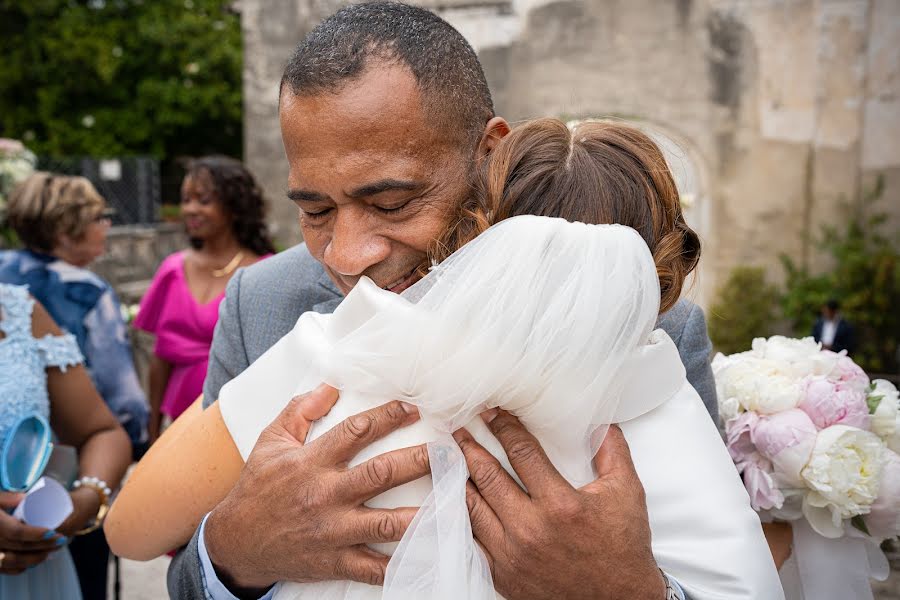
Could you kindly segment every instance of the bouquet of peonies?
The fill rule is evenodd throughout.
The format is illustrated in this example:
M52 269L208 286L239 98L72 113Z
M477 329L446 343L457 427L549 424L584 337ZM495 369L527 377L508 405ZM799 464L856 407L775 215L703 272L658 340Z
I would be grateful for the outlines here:
M815 532L826 538L840 538L855 528L877 542L900 534L900 420L898 416L898 390L886 380L870 381L866 374L847 355L824 350L812 338L794 339L777 336L767 339L755 339L751 351L725 356L719 353L713 361L721 417L725 423L726 445L743 479L754 509L767 520L795 521L804 517Z

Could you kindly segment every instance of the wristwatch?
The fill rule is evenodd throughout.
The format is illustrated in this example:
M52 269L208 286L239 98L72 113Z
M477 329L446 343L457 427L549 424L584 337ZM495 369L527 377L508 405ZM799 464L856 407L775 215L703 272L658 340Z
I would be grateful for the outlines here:
M665 595L664 600L685 600L672 580L665 572L660 569L660 573L662 574L665 584Z

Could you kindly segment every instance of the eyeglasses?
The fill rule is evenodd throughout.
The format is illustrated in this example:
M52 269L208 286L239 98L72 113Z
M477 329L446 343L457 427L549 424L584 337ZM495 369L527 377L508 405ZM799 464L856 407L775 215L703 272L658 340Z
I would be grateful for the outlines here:
M0 487L6 491L19 492L27 491L43 474L53 448L49 424L45 418L37 413L21 417L10 430L0 450Z

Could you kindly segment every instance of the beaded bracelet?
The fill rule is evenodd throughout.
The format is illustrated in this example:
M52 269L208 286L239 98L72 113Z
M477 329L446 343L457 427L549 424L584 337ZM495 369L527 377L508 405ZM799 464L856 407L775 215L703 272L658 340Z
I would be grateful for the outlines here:
M97 513L93 520L83 529L75 532L75 535L82 535L93 532L101 526L106 515L109 509L112 492L106 482L98 478L89 476L84 476L73 483L73 489L77 489L82 487L89 488L96 492L100 499L100 505Z

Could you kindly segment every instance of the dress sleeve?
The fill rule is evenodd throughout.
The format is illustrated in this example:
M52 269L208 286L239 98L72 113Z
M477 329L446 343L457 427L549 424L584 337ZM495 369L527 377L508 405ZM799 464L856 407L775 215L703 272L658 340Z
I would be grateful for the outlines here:
M182 267L182 253L175 253L164 260L155 274L150 286L141 301L139 311L132 324L135 328L156 334L158 330L159 323L166 305L172 280L176 274L176 270Z
M37 346L43 357L47 367L57 367L64 373L68 367L78 365L84 363L84 358L78 346L75 336L71 334L65 334L61 336L48 335L36 340Z

